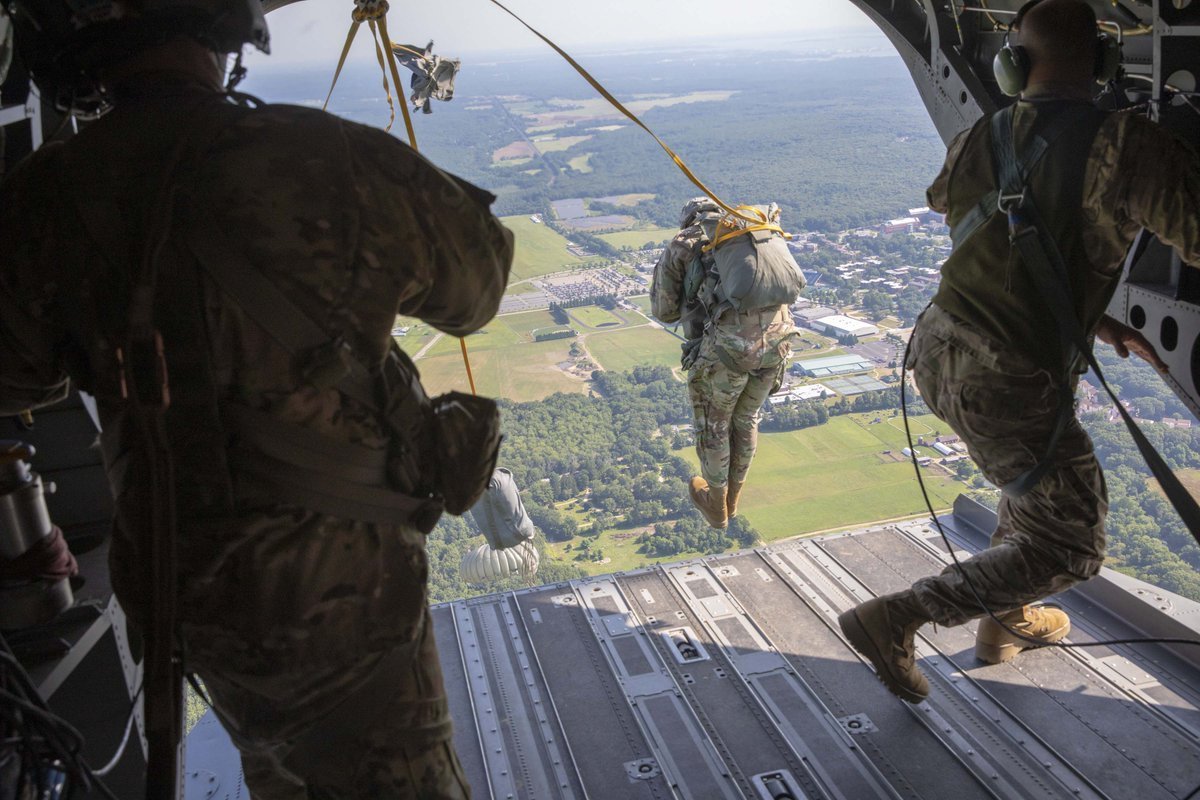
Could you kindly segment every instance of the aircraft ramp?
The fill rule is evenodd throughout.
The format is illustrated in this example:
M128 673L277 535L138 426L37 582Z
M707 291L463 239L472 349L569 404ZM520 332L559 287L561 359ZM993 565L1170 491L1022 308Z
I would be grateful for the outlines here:
M899 589L942 568L950 557L928 524L910 523L800 540L740 553L438 606L433 612L456 724L456 743L477 796L497 798L831 798L1099 798L1155 800L1186 797L1200 782L1200 670L1191 655L1159 645L1028 652L1008 664L985 666L973 657L973 626L922 631L917 651L933 690L928 701L913 707L891 696L841 635L835 617L860 600ZM1196 605L1131 579L1105 574L1140 605L1125 605L1123 619L1093 596L1113 589L1074 590L1058 598L1074 619L1072 642L1144 635L1156 616L1195 622ZM964 500L956 515L944 518L962 555L983 545L986 516Z

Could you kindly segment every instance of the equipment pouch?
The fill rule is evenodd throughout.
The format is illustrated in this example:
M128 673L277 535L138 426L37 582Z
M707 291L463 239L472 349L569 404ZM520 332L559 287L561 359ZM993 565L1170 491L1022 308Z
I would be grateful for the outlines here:
M432 399L432 434L437 473L437 489L449 514L461 515L473 506L486 489L495 469L501 440L499 410L494 400L452 391Z

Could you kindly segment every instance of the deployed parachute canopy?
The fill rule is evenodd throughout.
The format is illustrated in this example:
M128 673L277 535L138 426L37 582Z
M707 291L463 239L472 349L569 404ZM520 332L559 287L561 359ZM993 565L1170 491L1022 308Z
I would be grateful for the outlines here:
M517 575L531 577L537 572L540 559L538 552L532 541L526 541L514 547L500 550L494 549L489 544L483 544L467 554L460 565L460 572L464 581L473 584L484 583Z
M531 577L537 572L540 557L536 548L532 543L536 530L526 511L511 471L503 468L496 468L485 492L470 510L470 514L487 542L466 555L461 564L460 569L463 579L469 583L480 583L516 575Z
M462 66L460 60L440 57L432 52L434 43L430 41L423 49L413 45L391 43L392 50L399 64L406 67L413 73L410 84L411 92L409 99L414 109L420 109L426 114L432 113L430 98L448 102L453 98L455 77Z

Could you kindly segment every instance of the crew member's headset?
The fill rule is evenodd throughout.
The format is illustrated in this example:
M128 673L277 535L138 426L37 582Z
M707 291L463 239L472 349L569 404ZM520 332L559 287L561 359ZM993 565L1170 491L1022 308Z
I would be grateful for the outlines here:
M1005 33L1003 45L993 60L993 71L1000 90L1007 96L1017 96L1026 88L1031 64L1028 52L1023 46L1010 44L1009 38L1013 30L1018 30L1027 12L1043 0L1030 0L1021 7ZM1098 84L1106 83L1116 78L1121 68L1121 44L1118 39L1103 32L1097 32L1093 73Z

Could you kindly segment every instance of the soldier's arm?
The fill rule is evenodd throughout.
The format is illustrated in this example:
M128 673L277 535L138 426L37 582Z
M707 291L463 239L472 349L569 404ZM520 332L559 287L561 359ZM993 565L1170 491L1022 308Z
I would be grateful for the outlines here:
M681 314L683 281L692 252L691 247L677 239L673 239L664 249L654 271L651 289L651 298L652 314L659 320L665 323L673 323L679 321Z
M1125 115L1114 128L1104 157L1116 159L1116 166L1104 197L1104 205L1118 223L1131 221L1153 232L1166 243L1176 248L1185 262L1200 268L1200 155L1184 141L1171 132L1148 120L1134 115Z
M36 254L44 243L54 240L47 230L30 229L46 221L45 208L33 189L45 190L45 183L32 175L35 160L40 164L45 158L29 158L11 174L0 192L0 415L11 415L57 402L65 397L69 390L69 380L54 347L55 338L50 326L32 311L42 304L33 301L30 294L38 279Z
M357 160L356 177L366 198L363 211L365 240L359 244L385 263L400 288L398 314L416 317L451 335L466 335L484 326L496 314L507 283L513 255L513 236L488 209L495 196L442 171L385 133L359 126L348 127L351 150Z
M53 354L53 350L39 323L27 315L5 292L5 288L0 285L0 416L8 416L54 403L65 398L69 390L69 380Z
M928 188L926 194L927 204L932 210L942 214L948 213L950 181L954 166L963 147L972 129L968 129L961 132L950 142L943 167L933 182Z

